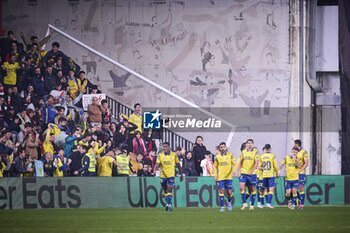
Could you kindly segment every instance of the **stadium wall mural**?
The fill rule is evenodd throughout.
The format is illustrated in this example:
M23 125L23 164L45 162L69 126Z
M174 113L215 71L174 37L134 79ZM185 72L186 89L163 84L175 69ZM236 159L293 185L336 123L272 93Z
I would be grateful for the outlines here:
M4 29L13 30L19 39L21 33L28 37L35 34L40 38L44 37L48 23L52 25L173 92L202 107L220 109L235 108L262 109L268 114L270 108L281 108L286 123L291 93L298 93L290 90L292 78L292 64L298 64L296 60L291 58L292 54L289 35L290 9L288 0L273 0L269 1L253 0L213 0L209 1L197 0L186 1L182 0L116 0L92 1L88 0L64 1L2 1L3 16L2 25ZM61 50L65 52L87 72L87 77L109 96L131 107L138 101L145 107L188 107L184 104L124 71L60 35L54 33L52 39L46 48L50 50L52 41L60 41ZM250 118L258 119L239 126L241 130L234 135L233 143L235 147L233 152L237 154L241 143L249 138L254 138L259 149L266 143L266 132L270 132L271 125L261 125L259 119L263 120L272 116L251 112ZM285 130L268 136L276 154L281 157L290 152L293 138L287 134ZM212 151L219 141L208 140L207 147ZM227 139L226 135L216 137L223 141ZM250 127L257 123L257 132ZM298 8L291 11L298 12ZM188 139L192 140L196 135Z
M79 178L65 177L64 179L58 178L9 178L0 180L0 209L25 209L48 208L119 208L142 207L161 207L165 206L160 185L159 178L145 178L133 177L127 178L103 177ZM350 204L350 176L308 176L305 189L306 197L305 205L339 205ZM215 184L214 177L188 177L182 182L176 179L174 194L174 207L218 207L217 189ZM276 193L273 198L272 205L287 205L284 193L284 179L282 177L277 179ZM233 201L235 208L241 205L238 180L234 178L234 196Z
M30 1L20 5L15 3L20 1L10 1L2 3L6 10L3 19L3 27L15 30L18 38L21 31L27 36L36 35L43 37L49 23L148 78L158 83L181 96L185 97L202 107L253 107L262 106L266 100L273 107L288 107L290 71L288 42L289 8L287 0L271 1L254 0L250 1L206 1L160 0L87 1ZM75 44L58 36L62 49L86 70L89 78L100 86L108 94L113 96L132 106L137 100L148 106L154 106L154 101L159 105L164 104L168 106L169 96L161 96L152 88L117 69L107 62L79 47Z

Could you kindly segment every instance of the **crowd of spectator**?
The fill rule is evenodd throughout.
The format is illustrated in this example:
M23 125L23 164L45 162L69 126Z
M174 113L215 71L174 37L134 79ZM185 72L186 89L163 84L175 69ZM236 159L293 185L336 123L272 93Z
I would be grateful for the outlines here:
M68 56L60 50L59 42L53 42L50 51L43 50L43 45L51 39L51 34L41 41L35 36L31 37L30 42L21 34L23 44L17 40L13 32L9 31L6 38L1 38L0 45L1 60L0 79L0 177L49 176L154 176L160 172L154 170L159 149L159 139L151 129L147 130L142 130L142 109L140 104L135 104L133 113L129 116L121 114L120 119L113 119L107 101L94 96L85 112L82 105L82 95L87 94L96 94L101 93L96 85L92 84L87 78L85 72ZM191 151L186 152L180 147L176 148L176 152L183 167L183 171L177 171L189 176L203 175L208 176L213 175L212 157L203 144L203 138L199 136Z

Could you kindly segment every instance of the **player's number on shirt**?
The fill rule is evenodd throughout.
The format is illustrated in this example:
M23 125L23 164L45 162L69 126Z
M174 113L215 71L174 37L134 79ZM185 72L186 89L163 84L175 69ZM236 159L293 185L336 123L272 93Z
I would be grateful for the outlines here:
M264 171L265 170L271 170L271 162L269 161L265 162L263 162Z

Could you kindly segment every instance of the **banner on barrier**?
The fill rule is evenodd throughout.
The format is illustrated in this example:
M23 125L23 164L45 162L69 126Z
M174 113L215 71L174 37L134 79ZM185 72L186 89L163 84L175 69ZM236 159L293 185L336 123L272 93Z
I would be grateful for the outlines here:
M142 207L163 207L165 204L159 178L129 177L130 178L118 177L90 177L36 178L4 178L0 179L0 209L20 209L43 208L119 208ZM305 191L305 205L321 205L325 204L336 205L350 204L350 176L308 176ZM186 177L182 183L176 179L173 195L173 203L175 207L216 207L219 205L218 200L218 191L213 177ZM276 191L272 204L275 205L285 205L286 201L284 193L284 179L278 177ZM238 180L234 178L234 193L233 202L234 206L241 206Z

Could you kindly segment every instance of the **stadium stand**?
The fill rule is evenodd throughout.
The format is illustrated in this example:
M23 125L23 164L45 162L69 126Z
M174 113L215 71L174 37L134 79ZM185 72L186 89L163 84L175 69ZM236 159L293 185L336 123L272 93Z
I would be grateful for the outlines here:
M53 42L49 51L42 50L43 43L50 40L51 34L39 42L36 36L32 37L30 42L21 35L24 44L18 41L13 32L9 30L7 38L2 38L1 49L0 99L0 152L1 156L0 169L0 175L4 177L19 176L93 176L97 175L108 176L126 175L122 165L123 157L127 159L127 174L133 176L153 176L156 172L154 168L158 147L156 141L160 136L150 130L136 131L139 127L137 119L142 117L142 112L128 110L128 115L112 111L110 105L116 105L115 101L110 98L104 99L93 97L85 112L82 101L83 94L101 94L96 84L91 83L86 76L85 71L60 49L60 42ZM179 150L178 156L183 157L185 151Z

